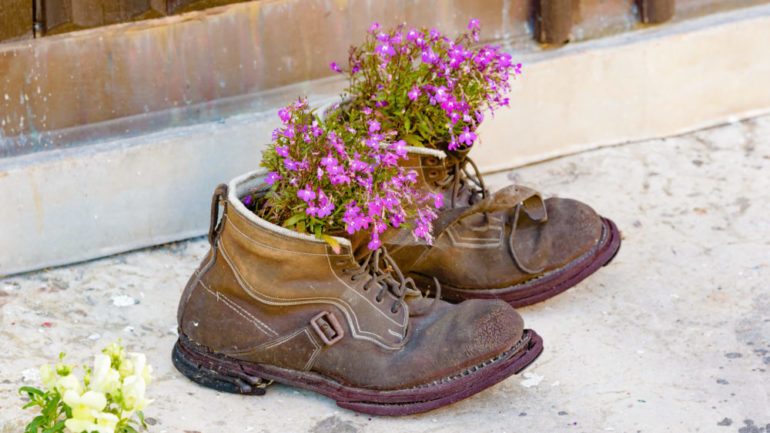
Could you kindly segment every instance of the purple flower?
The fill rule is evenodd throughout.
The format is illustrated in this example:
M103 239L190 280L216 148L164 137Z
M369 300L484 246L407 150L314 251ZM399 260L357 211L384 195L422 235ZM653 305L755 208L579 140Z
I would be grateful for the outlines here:
M348 234L353 234L359 230L368 228L371 219L364 215L361 209L355 202L352 202L347 205L342 219L346 226L346 230Z
M480 30L480 23L478 19L474 18L469 21L468 28L470 30Z
M412 101L414 101L418 99L421 93L419 87L415 85L407 94L408 98Z
M370 167L367 163L362 161L359 159L359 155L356 153L353 160L350 163L350 170L353 172L363 172L368 171Z
M284 124L288 123L291 118L291 112L286 108L282 108L278 110L278 115L280 119Z
M370 148L375 149L379 148L379 143L383 140L383 136L382 135L377 133L374 133L369 135L369 137L365 140L365 144L370 147Z
M396 54L395 50L392 45L388 42L386 42L381 44L376 47L376 51L380 56L385 58L389 58L395 55Z
M342 155L346 155L345 146L342 140L338 137L334 131L330 131L327 136L327 140L331 146L335 149L338 154Z
M322 136L324 132L322 128L319 126L317 121L313 121L312 125L311 126L311 132L314 137L318 137Z
M251 195L247 195L242 199L242 203L246 206L250 206L253 202L253 198Z
M295 161L290 158L286 158L283 162L285 168L290 171L295 171L299 168L299 164Z
M351 178L348 175L344 174L340 174L338 175L332 176L330 180L333 185L348 184L351 182Z
M300 189L297 193L297 196L301 199L306 202L310 202L312 200L316 198L316 194L312 189L309 184L307 184L304 189Z
M429 49L423 51L422 54L422 62L428 64L433 64L437 63L439 59L437 54L431 49L433 48L427 48Z
M289 156L289 147L287 146L276 146L275 149L277 154L280 156L285 158Z
M406 37L408 41L412 41L413 42L417 40L421 35L421 33L417 30L413 28L408 31L408 32Z
M371 120L367 122L368 126L368 130L371 134L372 133L379 131L381 128L381 126L379 122L375 120Z
M370 26L368 32L369 30L369 33L373 34L379 30L380 28L380 24L377 22L373 22Z
M397 165L399 157L396 154L387 152L380 157L381 164L387 167L393 167Z
M342 73L343 72L336 62L331 62L329 65L330 69L335 72L340 73Z
M326 170L330 177L341 175L345 173L345 169L342 167L338 165L328 165L327 167L326 165Z
M433 206L437 209L439 209L443 207L444 203L444 199L443 195L436 193L434 194L433 195Z
M373 235L371 240L370 241L367 245L368 249L373 251L376 250L381 247L382 244L378 236Z
M332 214L332 213L335 208L335 206L328 197L323 191L324 190L319 189L318 192L319 197L318 201L319 205L316 216L320 218L324 218Z
M333 157L331 153L327 153L327 156L321 159L320 165L321 165L325 167L333 166L337 166L339 164L338 163L337 159Z
M389 221L390 219L390 223L393 227L397 228L401 226L405 220L404 216L401 213L391 214Z
M459 138L459 142L463 143L467 146L471 146L473 144L477 137L477 135L467 127L465 127L463 131L460 135Z
M440 86L434 89L434 96L435 100L439 103L443 103L447 101L448 95L448 91L446 87L444 86Z
M373 217L378 216L382 213L383 209L383 204L381 200L379 199L375 199L369 203L367 212L370 217Z
M265 181L268 185L272 185L276 182L282 178L280 174L274 171L272 171L267 174Z
M507 53L502 53L498 58L498 62L501 67L506 68L510 67L512 63L512 57L511 55Z
M407 154L407 148L406 143L404 140L400 140L396 142L391 144L388 148L390 150L394 152L399 157L405 158Z

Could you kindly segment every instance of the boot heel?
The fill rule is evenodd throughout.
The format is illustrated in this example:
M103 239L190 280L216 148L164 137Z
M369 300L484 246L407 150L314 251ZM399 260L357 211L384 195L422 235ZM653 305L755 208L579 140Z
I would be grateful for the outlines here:
M231 360L219 359L211 354L204 354L189 347L180 338L175 345L172 354L172 361L177 370L193 381L203 386L223 392L252 395L265 395L267 387L273 382L264 379L246 374L239 365Z

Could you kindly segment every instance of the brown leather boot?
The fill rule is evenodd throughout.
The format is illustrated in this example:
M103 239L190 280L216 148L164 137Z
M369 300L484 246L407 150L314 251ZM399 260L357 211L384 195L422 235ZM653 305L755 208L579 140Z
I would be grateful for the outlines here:
M176 368L195 382L221 391L261 395L272 381L315 391L335 400L339 406L370 414L399 415L423 412L466 398L524 369L542 352L542 340L535 332L523 329L523 320L507 303L497 300L474 300L455 305L422 296L402 275L391 258L380 249L358 263L353 257L349 240L339 238L342 250L338 255L323 241L279 227L255 216L238 199L257 190L263 178L254 172L217 188L212 203L211 250L185 288L178 310L179 338L172 355ZM218 222L219 205L224 205L223 218Z
M425 188L444 195L445 205L434 227L435 242L432 247L414 240L407 230L392 231L385 244L400 268L415 280L421 289L433 289L433 278L437 279L442 287L442 298L453 301L478 298L487 299L503 299L515 307L529 305L545 300L570 288L609 262L620 248L620 233L612 221L599 215L587 205L575 200L559 198L542 199L539 193L526 187L511 185L493 194L487 190L475 165L467 156L467 151L450 153L443 158L433 150L411 149L407 165L416 168Z

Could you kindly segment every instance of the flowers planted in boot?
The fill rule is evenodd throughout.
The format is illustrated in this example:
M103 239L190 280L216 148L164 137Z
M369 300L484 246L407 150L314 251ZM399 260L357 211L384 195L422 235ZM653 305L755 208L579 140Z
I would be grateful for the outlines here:
M411 145L409 161L399 160L404 166L417 171L422 189L442 198L447 207L440 210L433 226L434 245L415 238L404 231L392 230L386 237L386 244L402 270L415 279L422 289L435 291L434 278L441 282L445 299L456 301L477 298L500 298L515 306L524 306L547 299L573 286L609 262L619 249L621 236L613 222L596 214L589 206L574 200L554 198L544 200L537 192L522 186L511 185L493 194L486 189L479 171L467 154L480 139L476 131L486 116L509 105L508 95L512 81L521 74L521 66L498 46L478 45L480 28L478 20L470 20L467 33L451 39L434 29L408 29L402 26L387 30L374 25L362 44L352 48L347 67L334 66L349 79L346 101L329 110L328 117L355 120L365 115ZM447 159L430 155L425 149L447 153Z
M423 412L466 398L522 370L542 352L542 340L534 331L524 329L521 317L507 304L498 300L474 300L455 305L421 296L385 251L377 249L359 262L353 256L350 240L338 237L339 254L327 241L275 225L257 216L242 203L242 197L262 197L264 177L254 172L217 189L212 204L211 250L184 290L179 309L180 338L173 351L173 363L185 376L207 387L230 392L260 395L272 381L318 392L335 400L339 406L370 414L399 415ZM220 203L224 208L223 217L218 219Z
M282 125L273 132L273 142L263 154L264 174L253 172L217 188L213 199L209 239L212 249L190 280L180 302L178 317L180 336L173 353L174 364L186 376L203 385L224 391L261 395L273 381L318 392L335 400L342 407L370 414L397 415L424 412L470 396L523 369L543 351L540 337L525 328L519 315L503 301L476 300L456 305L424 297L411 278L405 277L380 241L387 228L405 228L410 237L431 244L431 229L442 196L417 189L418 173L398 163L407 157L405 144L367 115L347 121L317 119L302 99L278 112ZM225 208L220 221L219 206Z

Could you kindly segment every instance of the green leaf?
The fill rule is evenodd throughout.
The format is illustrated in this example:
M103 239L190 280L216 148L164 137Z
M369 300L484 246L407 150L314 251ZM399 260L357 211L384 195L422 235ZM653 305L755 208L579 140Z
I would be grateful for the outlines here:
M335 254L340 254L341 250L341 246L339 242L332 236L324 234L322 234L321 237L326 243L330 245Z
M283 226L288 228L296 225L299 221L303 220L306 216L303 211L302 212L296 213L291 217L284 221Z
M30 395L30 397L33 395L43 396L44 392L41 390L37 388L29 386L24 386L19 388L19 393L26 393Z
M404 139L409 145L417 147L422 147L423 143L419 136L410 134L405 136Z
M60 433L58 432L63 432L65 427L65 420L60 420L55 424L53 428L53 432Z

